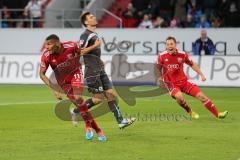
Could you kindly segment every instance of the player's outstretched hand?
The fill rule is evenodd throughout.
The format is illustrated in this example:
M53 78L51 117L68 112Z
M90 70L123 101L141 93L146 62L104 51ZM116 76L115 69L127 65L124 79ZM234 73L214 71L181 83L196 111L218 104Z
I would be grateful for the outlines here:
M163 78L161 77L159 77L158 80L160 88L163 88L161 89L165 88L164 81L163 83Z
M62 100L62 97L60 92L56 91L54 91L54 93L55 97L59 100Z
M203 75L201 75L201 79L202 81L206 81L206 77Z

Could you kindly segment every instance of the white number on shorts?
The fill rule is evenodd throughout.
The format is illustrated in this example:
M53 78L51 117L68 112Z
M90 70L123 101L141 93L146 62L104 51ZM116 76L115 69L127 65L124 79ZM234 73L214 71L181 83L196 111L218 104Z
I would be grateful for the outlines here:
M74 75L75 80L76 79L80 79L81 77L79 73L75 74Z

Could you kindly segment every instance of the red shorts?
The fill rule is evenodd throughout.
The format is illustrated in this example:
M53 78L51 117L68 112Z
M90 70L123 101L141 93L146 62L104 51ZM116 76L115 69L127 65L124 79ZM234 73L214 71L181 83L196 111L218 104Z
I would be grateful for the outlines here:
M166 86L170 94L170 95L174 97L176 94L176 93L180 91L184 93L194 97L200 92L201 92L200 88L195 84L188 81L183 81L185 82L177 83L165 83Z
M82 96L83 86L83 76L81 71L78 71L76 72L72 75L65 79L63 84L61 86L62 89L67 96L70 100L74 100L74 95L78 95Z

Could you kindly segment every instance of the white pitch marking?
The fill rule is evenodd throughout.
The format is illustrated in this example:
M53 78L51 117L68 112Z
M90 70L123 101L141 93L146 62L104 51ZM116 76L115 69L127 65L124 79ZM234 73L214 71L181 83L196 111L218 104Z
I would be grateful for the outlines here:
M55 101L34 101L36 102L32 101L34 102L28 101L24 101L26 102L20 102L6 103L0 103L0 106L17 105L24 105L39 104L45 104L54 103L58 103Z

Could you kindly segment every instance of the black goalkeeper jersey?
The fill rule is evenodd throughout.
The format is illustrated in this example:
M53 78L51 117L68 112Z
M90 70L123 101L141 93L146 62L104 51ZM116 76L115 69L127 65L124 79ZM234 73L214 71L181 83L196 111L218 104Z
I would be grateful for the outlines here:
M100 71L104 69L104 66L102 60L100 59L101 55L101 48L99 47L97 48L96 48L90 52L83 56L85 67L85 72L95 72ZM99 40L99 38L96 32L93 32L87 29L81 34L80 38L79 43L81 49L87 48L93 45L98 38Z

